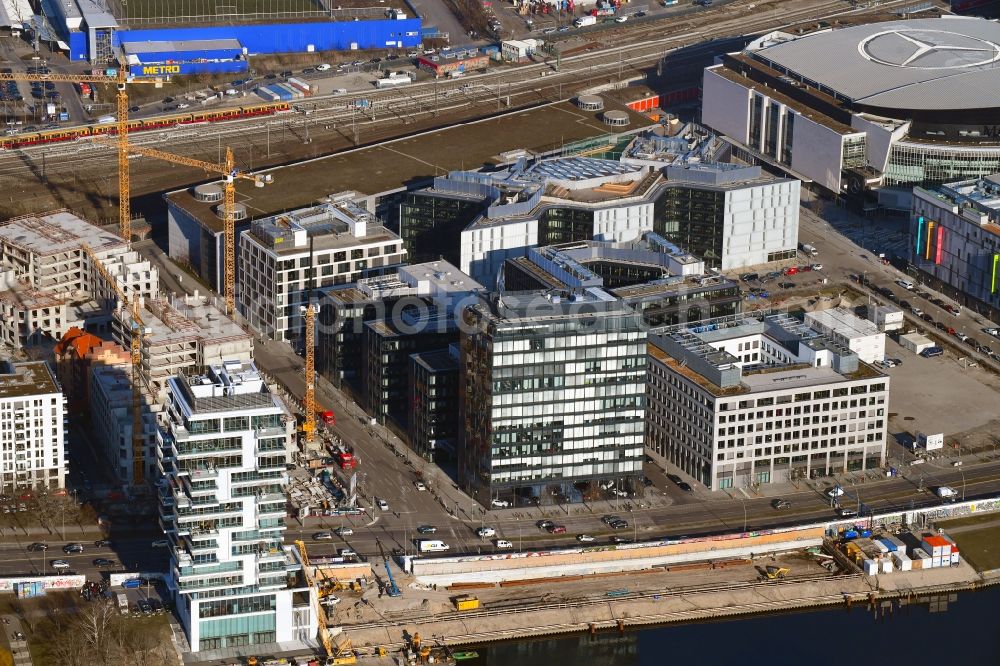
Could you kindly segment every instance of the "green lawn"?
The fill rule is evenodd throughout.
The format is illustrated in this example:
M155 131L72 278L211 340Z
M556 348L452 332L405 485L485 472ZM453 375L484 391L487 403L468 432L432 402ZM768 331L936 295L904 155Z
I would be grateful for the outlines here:
M235 15L313 11L322 11L322 5L316 0L111 0L119 5L115 13L117 17L126 19L135 18L165 18L187 16L219 16L228 15L229 19L240 19ZM333 6L351 7L353 3L335 2ZM378 6L377 0L370 0L370 4L361 6Z
M955 540L961 552L962 556L980 572L990 571L996 569L1000 569L1000 525L981 529L965 531L949 536Z

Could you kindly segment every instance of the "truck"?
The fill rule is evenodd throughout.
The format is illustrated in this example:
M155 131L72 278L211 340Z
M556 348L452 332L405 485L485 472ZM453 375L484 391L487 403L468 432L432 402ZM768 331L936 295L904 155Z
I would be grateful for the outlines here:
M799 246L800 251L801 251L808 256L815 257L819 254L817 249L813 246L809 244L804 243L800 243Z
M321 422L328 426L332 426L336 424L336 420L333 410L320 410L319 415Z
M574 21L574 26L577 28L594 25L596 24L597 20L596 16L589 15L578 18Z
M342 470L351 470L357 468L357 460L350 451L338 451L335 457Z
M120 614L127 615L129 611L129 603L127 597L124 593L117 593L117 600Z
M106 115L98 118L97 121L98 124L110 124L116 122L115 116L111 115Z
M417 541L418 549L421 553L430 552L441 552L449 550L451 546L440 540L428 540L422 539Z

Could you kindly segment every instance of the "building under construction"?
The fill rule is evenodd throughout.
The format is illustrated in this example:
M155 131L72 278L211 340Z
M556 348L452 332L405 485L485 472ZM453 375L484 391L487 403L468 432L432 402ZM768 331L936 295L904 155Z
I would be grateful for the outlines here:
M214 297L201 296L196 292L193 296L148 298L142 300L140 313L142 333L140 375L154 400L162 402L166 397L166 380L180 372L196 373L214 363L219 363L223 360L250 362L253 357L253 337L222 312ZM120 307L113 312L112 333L115 340L125 348L130 346L134 315L129 307Z
M93 332L106 332L110 320L109 313L115 306L115 290L144 297L155 296L159 287L157 270L115 234L104 230L66 210L10 219L0 224L0 338L14 348L57 342L73 326Z

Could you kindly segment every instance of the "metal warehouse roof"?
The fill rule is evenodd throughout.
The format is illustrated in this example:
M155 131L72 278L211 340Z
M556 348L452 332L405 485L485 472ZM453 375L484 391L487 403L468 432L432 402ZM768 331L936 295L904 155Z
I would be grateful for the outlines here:
M90 29L101 28L117 28L118 24L104 0L76 0L79 9L84 21Z
M942 18L905 20L855 26L818 33L752 50L754 56L838 93L856 103L880 108L914 110L940 110L1000 107L1000 23L979 18L950 16Z
M0 0L0 27L20 27L23 23L30 22L34 13L28 0Z
M242 45L237 39L212 39L208 40L153 41L135 42L123 42L123 48L127 54L131 54L198 51L211 50L242 50Z

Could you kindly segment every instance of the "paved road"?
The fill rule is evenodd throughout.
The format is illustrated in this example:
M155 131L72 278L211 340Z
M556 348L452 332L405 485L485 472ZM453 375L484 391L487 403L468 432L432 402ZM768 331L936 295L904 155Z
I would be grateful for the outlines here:
M51 575L60 571L85 575L95 580L103 573L126 570L133 571L165 571L167 563L167 549L151 548L152 541L163 537L159 533L146 530L142 535L133 533L126 537L113 538L111 547L95 547L94 542L100 535L94 535L89 538L79 538L76 542L55 537L44 538L37 536L5 538L0 544L0 575L6 576L21 575ZM68 543L81 543L84 547L84 553L66 554L61 548ZM48 551L29 551L28 546L35 541L49 545ZM63 560L70 564L70 569L57 570L52 567L53 560ZM112 566L97 566L92 563L97 558L112 559L116 564Z

